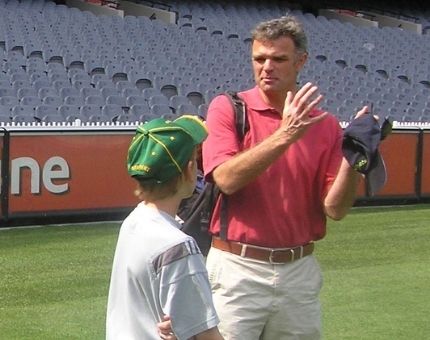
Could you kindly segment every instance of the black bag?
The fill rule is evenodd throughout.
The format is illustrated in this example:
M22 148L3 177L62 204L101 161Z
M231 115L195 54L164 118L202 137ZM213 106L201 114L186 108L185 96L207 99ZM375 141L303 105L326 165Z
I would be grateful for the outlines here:
M227 232L227 196L222 194L216 184L209 182L205 183L202 175L197 178L199 184L191 197L182 201L177 214L183 221L181 230L195 239L203 255L206 256L209 250L211 243L211 236L209 233L209 228L214 208L217 201L221 199L221 213L220 220L221 226L220 237L226 240ZM246 116L246 108L245 104L239 97L236 92L228 91L225 94L231 101L234 108L236 129L241 141L249 128Z

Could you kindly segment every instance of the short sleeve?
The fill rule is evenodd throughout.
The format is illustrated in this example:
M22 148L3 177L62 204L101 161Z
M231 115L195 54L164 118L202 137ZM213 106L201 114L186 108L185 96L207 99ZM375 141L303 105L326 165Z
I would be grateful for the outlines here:
M160 302L165 315L169 315L172 321L172 329L178 339L188 339L197 334L216 326L219 322L213 303L211 290L206 268L201 254L196 254L187 256L162 268L160 275Z
M203 167L206 179L217 166L234 156L239 150L239 146L237 134L235 126L234 112L233 107L229 99L225 95L220 95L213 99L208 108L206 122L209 133L207 138L203 144Z

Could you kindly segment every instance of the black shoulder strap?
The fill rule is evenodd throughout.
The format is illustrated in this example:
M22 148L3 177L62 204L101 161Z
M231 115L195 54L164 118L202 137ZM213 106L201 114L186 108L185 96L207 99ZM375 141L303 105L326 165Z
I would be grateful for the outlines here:
M235 113L235 120L236 130L240 141L242 141L246 133L249 129L249 125L247 117L247 112L245 102L238 96L237 92L233 91L228 91L224 93L230 100L234 109ZM226 241L227 237L228 218L227 213L227 196L221 194L220 197L221 201L220 214L220 238Z
M237 132L240 140L244 138L245 133L249 130L249 122L248 124L246 105L244 101L238 96L237 92L233 91L226 91L225 94L230 100L235 111L235 123Z

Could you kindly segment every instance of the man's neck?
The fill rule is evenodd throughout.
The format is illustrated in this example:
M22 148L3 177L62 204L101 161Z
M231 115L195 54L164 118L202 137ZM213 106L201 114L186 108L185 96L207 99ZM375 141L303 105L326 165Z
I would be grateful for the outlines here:
M282 114L284 108L286 96L287 96L287 90L284 94L284 92L275 91L271 92L263 92L261 89L260 92L263 99L267 105L273 108L281 114ZM296 88L292 89L293 93L293 95L297 92Z

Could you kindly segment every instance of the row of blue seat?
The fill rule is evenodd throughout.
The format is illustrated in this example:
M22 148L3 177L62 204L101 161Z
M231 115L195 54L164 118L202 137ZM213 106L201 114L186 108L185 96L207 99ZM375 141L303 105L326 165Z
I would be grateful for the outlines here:
M31 92L23 82L20 95L12 80L13 71L23 70L32 86L37 89L52 87L57 92L67 84L77 89L92 88L99 90L104 87L117 89L120 101L124 102L131 93L139 96L144 88L154 88L161 91L164 85L164 95L168 97L188 91L199 93L206 105L216 92L228 88L239 90L253 85L249 53L249 31L250 27L258 20L279 15L280 11L287 12L286 4L277 3L261 5L256 2L246 8L218 1L212 3L171 1L172 8L177 10L179 17L185 18L189 14L188 26L184 19L181 25L168 25L158 21L128 16L124 18L117 17L97 16L61 5L44 5L38 0L38 11L18 4L12 11L9 2L0 2L5 10L0 15L8 25L0 23L0 34L6 35L3 54L0 46L0 57L7 61L1 65L0 80L6 77L17 98L22 97L21 92ZM430 87L428 73L415 58L416 65L413 69L406 66L412 53L398 54L399 49L408 38L415 45L422 41L422 49L426 48L427 41L398 30L370 30L358 28L332 20L328 20L298 11L292 11L302 20L310 38L310 57L300 81L311 80L317 82L323 92L328 93L326 106L334 112L340 103L334 95L342 92L345 98L351 92L367 100L368 91L358 92L359 85L366 83L369 87L382 86L399 91L409 88L418 91ZM349 43L353 46L363 46L357 54L347 54ZM400 43L398 47L382 48L384 40ZM253 19L247 21L239 16L249 12ZM128 92L118 88L119 84L130 85ZM30 48L29 37L37 37ZM68 99L85 100L85 96L79 96ZM396 56L392 59L386 57L388 52ZM40 25L39 29L32 31L31 26ZM25 23L14 33L19 22ZM204 70L198 70L203 64L208 67ZM316 56L324 56L326 60L319 60ZM37 74L41 80L35 80Z

